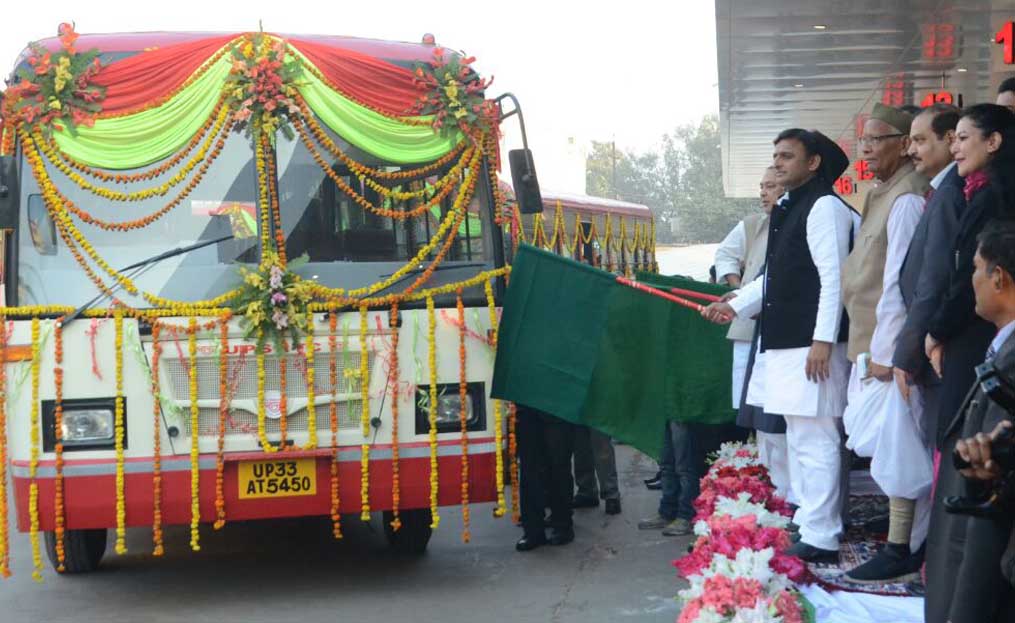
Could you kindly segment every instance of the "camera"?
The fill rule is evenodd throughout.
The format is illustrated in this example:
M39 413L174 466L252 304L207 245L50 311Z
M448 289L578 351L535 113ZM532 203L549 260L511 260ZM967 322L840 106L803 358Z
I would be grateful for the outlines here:
M1015 443L1015 427L1008 427L1003 429L991 445L991 459L1001 467L1001 477L990 483L984 483L983 493L975 497L949 496L943 500L946 512L983 517L993 517L1008 516L1015 512ZM992 402L1005 410L1009 420L1015 419L1015 386L998 371L991 360L976 367L977 383L981 392ZM952 456L953 464L957 470L969 468L971 463L966 461L955 451Z

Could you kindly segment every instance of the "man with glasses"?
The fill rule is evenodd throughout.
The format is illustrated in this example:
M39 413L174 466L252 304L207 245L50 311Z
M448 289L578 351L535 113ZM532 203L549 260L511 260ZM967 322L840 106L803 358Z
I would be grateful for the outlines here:
M888 423L893 417L915 421L908 411L897 412L890 408L899 401L885 400L875 412L868 392L880 393L885 383L889 392L896 392L892 363L897 339L906 317L906 309L899 283L901 267L925 205L925 195L930 188L927 177L916 170L909 155L912 115L895 108L876 103L859 140L861 155L879 183L867 194L860 228L852 250L843 267L843 299L850 323L847 356L852 363L844 425L849 436L876 427L887 440ZM916 500L909 483L892 476L881 476L872 469L875 481L889 495L890 507L888 544L874 558L846 574L855 581L872 582L902 577L919 570L921 559L912 555L911 543L919 548L924 540L929 516L925 511L917 530L913 531ZM894 457L881 453L898 451L893 437L890 443L879 444L872 461L892 461Z

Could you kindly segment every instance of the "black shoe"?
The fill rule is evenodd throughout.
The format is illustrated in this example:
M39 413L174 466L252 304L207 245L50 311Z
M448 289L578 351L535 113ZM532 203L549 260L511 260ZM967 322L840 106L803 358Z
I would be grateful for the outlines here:
M619 499L607 499L605 502L605 513L609 515L616 515L621 513L621 505Z
M522 552L530 551L548 543L545 537L536 536L534 537L524 536L518 540L515 547L517 551Z
M586 508L595 508L599 506L599 500L593 497L582 495L577 495L573 498L571 506L573 509Z
M654 476L648 479L642 480L647 487L652 488L652 484L661 484L661 470L656 472Z
M785 551L786 555L795 556L806 562L830 564L838 564L839 560L839 554L838 550L828 550L815 547L808 544L800 540Z
M646 488L649 490L661 490L662 486L661 477L660 479L656 479L646 483Z
M908 545L888 543L884 548L868 561L849 571L846 576L849 580L860 583L907 582L918 578L923 559L922 551L912 554Z
M565 545L573 541L575 536L573 529L561 530L555 529L551 529L550 537L547 542L551 545L558 546Z

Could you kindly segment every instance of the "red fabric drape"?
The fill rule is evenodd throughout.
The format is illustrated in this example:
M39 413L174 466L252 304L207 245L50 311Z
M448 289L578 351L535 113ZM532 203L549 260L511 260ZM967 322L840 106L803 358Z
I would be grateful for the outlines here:
M420 92L414 83L413 73L409 70L380 59L357 52L300 39L290 39L289 43L306 56L329 82L343 94L355 100L373 107L383 113L394 116L408 115Z
M238 34L228 34L174 45L138 54L115 62L103 68L95 77L95 84L107 87L106 96L102 103L102 116L116 116L136 111L166 96L176 90L207 60Z

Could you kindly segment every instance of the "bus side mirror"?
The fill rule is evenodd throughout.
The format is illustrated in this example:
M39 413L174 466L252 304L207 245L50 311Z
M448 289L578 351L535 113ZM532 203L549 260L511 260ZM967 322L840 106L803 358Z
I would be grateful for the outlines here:
M509 151L509 161L515 196L521 214L534 214L543 212L543 205L538 181L530 149L517 149Z
M2 156L0 160L0 229L18 229L19 202L18 178L15 158L11 156Z

